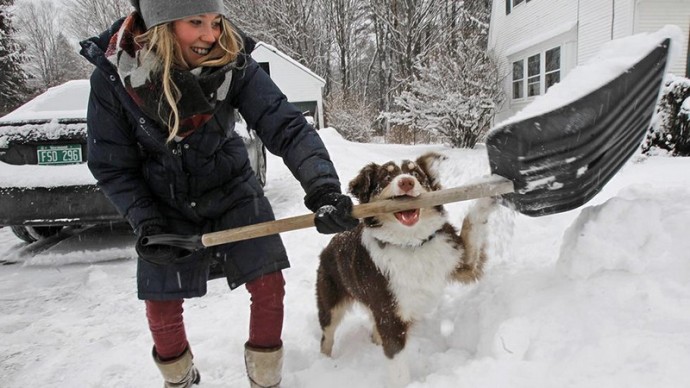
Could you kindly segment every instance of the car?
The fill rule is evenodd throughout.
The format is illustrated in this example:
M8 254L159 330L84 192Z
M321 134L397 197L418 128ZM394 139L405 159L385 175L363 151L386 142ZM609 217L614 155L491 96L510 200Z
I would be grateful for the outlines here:
M89 80L73 80L49 89L15 110L0 118L0 227L9 227L17 237L27 242L33 242L56 235L66 226L78 226L121 223L126 222L99 189L86 164L87 151L86 111L90 89ZM240 114L236 113L235 130L242 138L250 156L250 162L260 183L264 185L266 181L266 150L255 131L248 127Z

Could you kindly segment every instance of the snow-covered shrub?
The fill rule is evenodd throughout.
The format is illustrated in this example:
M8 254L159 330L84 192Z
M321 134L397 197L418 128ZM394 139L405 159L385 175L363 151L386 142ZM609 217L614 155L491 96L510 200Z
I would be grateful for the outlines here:
M347 140L359 142L369 142L372 132L372 123L375 117L375 114L371 107L361 98L352 97L348 98L341 93L337 92L333 92L327 97L325 113L328 126L334 127Z
M419 58L417 69L418 77L410 84L408 89L395 98L396 111L384 113L393 125L406 126L413 130L427 131L434 135L443 137L451 146L459 148L473 148L490 127L497 105L502 102L503 96L496 62L483 48L473 45L465 45L450 53L446 52L432 58Z
M673 156L690 156L690 79L683 77L669 75L662 90L661 98L657 106L652 124L642 147L643 153L650 154L663 150Z
M407 144L411 145L422 144L443 144L445 139L440 135L428 131L424 131L404 125L392 125L385 136L386 142L397 144Z

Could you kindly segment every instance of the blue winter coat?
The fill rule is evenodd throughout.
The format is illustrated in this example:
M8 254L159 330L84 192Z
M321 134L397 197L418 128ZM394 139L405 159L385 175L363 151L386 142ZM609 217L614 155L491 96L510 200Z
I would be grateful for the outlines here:
M113 65L106 59L104 52L111 37L123 23L121 19L100 36L83 41L81 54L97 67L91 77L91 92L88 109L88 165L100 188L136 231L147 223L162 223L172 233L195 235L273 220L273 211L250 166L247 152L242 140L234 131L234 109L238 109L250 127L254 128L270 152L281 157L306 192L305 203L312 211L323 193L340 191L339 179L321 139L300 113L286 98L268 76L249 55L243 52L238 59L240 65L238 70L234 70L229 94L211 120L181 141L166 145L167 130L162 129L141 111L127 93ZM229 285L232 289L261 275L290 267L280 236L274 235L219 246L198 251L182 263L170 265L156 265L138 259L138 295L140 299L170 299L194 297L206 294L210 265L215 261L222 266ZM251 41L245 40L245 47L253 46Z

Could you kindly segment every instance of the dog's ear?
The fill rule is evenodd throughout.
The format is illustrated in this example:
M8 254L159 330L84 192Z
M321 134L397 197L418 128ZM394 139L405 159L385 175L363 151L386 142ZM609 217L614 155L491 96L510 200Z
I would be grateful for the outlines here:
M370 163L361 169L357 176L349 182L349 192L361 203L366 203L370 201L373 192L375 188L375 180L380 166L374 163Z
M429 179L432 190L437 190L441 189L441 184L439 179L440 175L439 170L439 166L440 162L447 159L447 157L438 153L434 152L428 152L419 157L418 158L415 163L422 169Z

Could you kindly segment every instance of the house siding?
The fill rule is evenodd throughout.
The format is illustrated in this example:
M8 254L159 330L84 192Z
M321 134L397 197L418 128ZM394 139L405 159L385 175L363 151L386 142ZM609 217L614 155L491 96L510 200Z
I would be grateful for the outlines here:
M687 40L690 29L690 0L645 0L639 2L634 22L634 29L635 33L653 32L658 30L666 25L676 25L684 31ZM679 76L687 76L688 46L688 41L681 43L682 55L675 62L670 64L669 72Z
M578 65L586 63L592 57L597 54L602 45L611 40L629 36L634 33L634 0L580 0L580 6L577 19L579 28L578 35Z
M613 32L614 21L613 12L613 0L580 0L579 21L578 48L578 65L585 63L594 55L598 52L599 48L605 43L611 40Z
M316 112L310 112L316 115L315 119L319 128L323 128L324 122L323 102L322 91L325 84L324 80L313 73L308 69L275 48L262 42L260 42L252 53L252 57L259 63L268 63L269 67L270 77L287 97L288 101L300 106L307 105L316 105ZM300 103L310 103L308 104L298 104Z
M271 77L287 97L291 101L314 101L316 92L320 93L322 85L319 80L307 73L298 70L299 68L293 63L263 46L258 46L252 54L252 57L258 62L268 62L270 65L270 73Z
M635 8L634 0L615 0L614 17L614 23L613 38L616 39L626 37L634 34L634 6Z
M489 45L499 57L503 57L507 50L525 40L539 33L557 29L569 21L576 20L577 4L570 0L533 0L528 3L522 3L513 9L508 16L505 12L505 0L495 0L492 9L492 25L489 38Z

